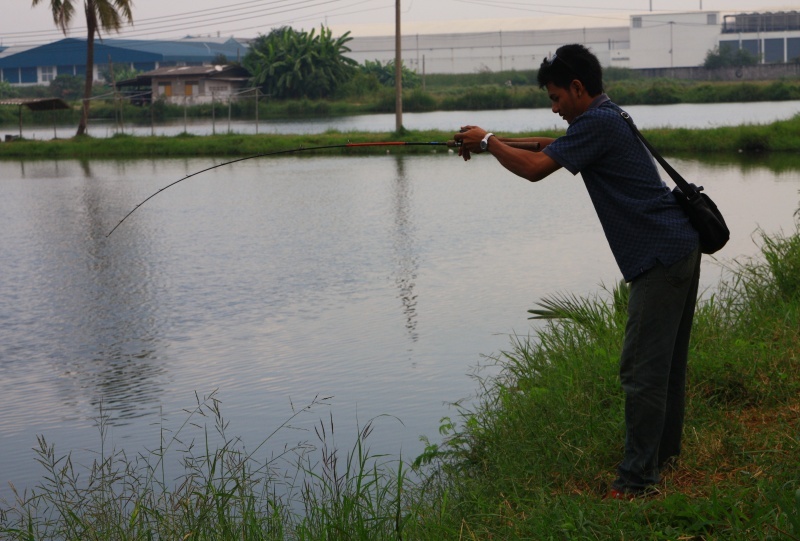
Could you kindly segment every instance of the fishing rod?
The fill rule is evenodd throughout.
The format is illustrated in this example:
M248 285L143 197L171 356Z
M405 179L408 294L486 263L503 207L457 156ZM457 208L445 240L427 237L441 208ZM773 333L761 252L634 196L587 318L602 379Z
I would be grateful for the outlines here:
M450 140L446 141L416 142L395 141L389 142L373 142L349 143L306 147L300 147L292 149L262 153L244 157L217 164L189 174L161 188L149 196L134 207L110 230L106 237L108 237L129 217L140 207L155 196L169 188L187 179L219 167L255 158L307 151L343 148L372 147L379 146L446 146L452 148L460 146L460 142ZM533 150L538 150L538 143L512 143L512 146Z

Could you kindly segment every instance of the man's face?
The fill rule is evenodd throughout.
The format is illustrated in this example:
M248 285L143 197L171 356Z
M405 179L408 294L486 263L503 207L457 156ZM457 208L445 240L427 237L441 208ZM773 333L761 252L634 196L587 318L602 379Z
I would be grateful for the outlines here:
M579 89L576 88L574 83L569 86L569 88L564 88L556 86L552 83L547 83L546 87L551 103L552 112L558 114L570 125L576 117L585 112L586 107L579 98Z

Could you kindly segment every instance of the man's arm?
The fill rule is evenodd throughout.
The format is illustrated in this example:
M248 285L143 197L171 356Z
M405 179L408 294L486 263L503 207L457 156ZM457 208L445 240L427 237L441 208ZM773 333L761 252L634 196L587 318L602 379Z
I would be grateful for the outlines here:
M487 151L497 159L503 167L515 174L532 182L539 181L559 169L561 165L544 153L514 148L505 143L503 139L494 136L489 139ZM481 128L474 126L466 126L461 130L466 130L454 135L455 140L461 142L459 153L465 160L470 159L470 152L480 152L480 142L485 136L487 132ZM539 142L542 147L547 146L555 139L549 138L533 138L524 138L532 142ZM520 142L523 138L512 139Z
M556 139L552 138L546 137L535 137L513 138L495 136L496 138L505 143L537 143L539 147L535 150L540 150L544 148Z

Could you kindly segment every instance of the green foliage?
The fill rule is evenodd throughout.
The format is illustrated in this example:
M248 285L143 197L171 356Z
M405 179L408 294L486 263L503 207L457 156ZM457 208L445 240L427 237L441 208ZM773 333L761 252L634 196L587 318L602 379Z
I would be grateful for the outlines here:
M372 61L366 60L364 65L359 67L359 71L366 76L374 76L381 85L394 88L396 79L395 60L390 60L384 65L378 60ZM416 73L409 69L403 64L401 68L402 87L406 89L418 88L421 84L421 78Z
M746 50L739 48L734 48L727 44L722 44L707 52L703 65L707 69L716 69L730 67L736 67L757 65L759 58Z
M17 97L18 91L13 87L6 81L0 81L0 98L12 98Z
M122 81L135 78L141 72L133 68L128 64L113 64L112 67L106 65L99 69L100 76L106 85L111 86L116 82Z
M528 539L619 539L676 539L728 540L797 539L800 534L800 495L795 465L800 452L797 413L800 379L800 230L791 235L762 236L762 257L737 264L716 292L699 303L692 338L686 435L679 470L666 474L657 497L622 503L601 500L623 448L622 399L617 378L619 349L625 324L626 287L623 283L609 291L607 299L562 294L546 298L530 313L545 325L537 328L535 338L518 339L513 350L495 358L500 372L480 380L481 398L472 408L462 408L461 424L447 418L442 424L445 440L441 446L429 445L417 463L434 465L442 492L459 495L430 513L446 519L451 529L470 532L471 538Z
M418 88L416 88L409 93L403 95L403 107L405 111L422 112L427 112L436 110L437 103L431 94L425 92Z
M302 415L326 405L326 399L314 399L272 432L263 442L248 450L238 438L231 437L214 393L198 402L176 433L169 437L165 428L154 450L131 459L122 451L107 448L106 433L109 419L101 410L98 424L100 439L96 461L86 467L74 462L71 455L57 455L55 447L40 436L35 454L45 473L40 484L26 494L16 494L16 502L0 509L0 535L5 540L59 539L67 541L98 540L190 539L202 541L312 539L399 539L415 515L404 494L411 487L403 462L370 455L366 447L375 419L358 431L353 449L345 454L333 446L335 439L333 422L316 426L317 446L306 442L261 458L271 437ZM176 457L184 473L174 482L165 475L164 464ZM187 434L195 426L201 434Z
M783 306L800 303L800 235L786 236L782 234L772 236L762 235L762 250L771 278L768 283L773 286L773 293Z
M702 82L679 80L628 79L606 83L607 91L614 101L621 105L645 105L669 103L718 103L791 100L800 99L800 81L788 80L765 82Z
M800 115L791 119L770 124L712 128L700 130L678 129L652 129L644 130L645 134L655 147L675 152L697 153L722 151L730 153L746 153L757 154L767 152L791 151L800 145Z
M360 70L358 70L353 77L338 87L335 97L339 99L374 100L376 95L380 94L383 88L377 77L373 74L367 74Z
M324 98L334 95L338 87L348 81L354 75L356 62L343 54L351 50L346 45L351 39L348 32L337 38L333 38L331 30L322 26L319 33L294 30L290 27L284 27L274 30L267 35L261 35L253 43L242 63L252 74L252 84L260 88L267 94L276 98Z
M83 77L62 74L57 76L50 84L50 91L52 96L61 98L65 100L74 100L78 99L82 96L84 89L84 82Z
M464 92L454 96L449 96L443 99L442 105L445 110L473 110L496 109L506 109L513 108L513 99L511 91L507 88L494 86L484 86L482 87L472 87L465 90Z

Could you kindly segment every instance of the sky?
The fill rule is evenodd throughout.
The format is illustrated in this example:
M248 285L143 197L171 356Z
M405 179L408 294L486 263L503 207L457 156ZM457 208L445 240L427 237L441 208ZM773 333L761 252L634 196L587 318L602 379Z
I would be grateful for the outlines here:
M324 25L331 28L335 37L350 31L352 36L393 35L395 26L395 0L133 0L134 24L125 26L120 33L108 37L136 39L177 39L187 36L214 36L248 38L268 33L271 29L286 26L308 30ZM401 26L403 34L499 31L545 28L572 28L627 25L631 14L643 14L652 11L665 12L706 11L739 12L800 10L800 0L562 0L531 1L527 0L401 0ZM61 39L63 35L54 25L49 7L51 0L43 0L34 8L29 0L0 0L3 6L0 22L0 45L33 46ZM85 37L85 25L82 12L83 0L73 0L77 12L68 33L69 37Z

